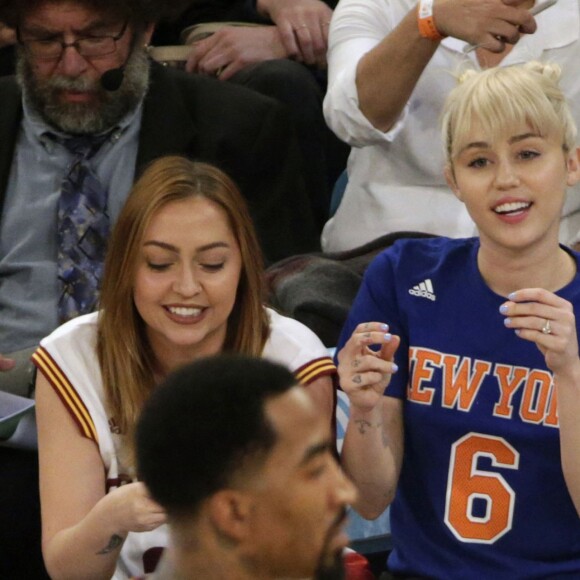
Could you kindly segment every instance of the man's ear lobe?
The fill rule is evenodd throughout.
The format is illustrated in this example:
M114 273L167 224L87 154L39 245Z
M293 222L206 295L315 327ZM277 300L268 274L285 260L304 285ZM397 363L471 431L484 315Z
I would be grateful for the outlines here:
M462 201L462 196L460 191L457 185L452 165L450 163L446 163L444 170L444 175L447 183L449 187L460 201Z
M145 29L143 34L143 38L144 44L145 46L149 45L155 29L155 24L156 23L152 22L146 24Z
M209 500L209 513L213 523L223 534L234 540L240 541L246 537L250 529L250 518L252 511L252 500L250 496L240 491L227 489L216 492Z
M568 156L567 161L567 168L568 172L567 183L568 186L572 186L576 184L580 181L580 147L575 147Z

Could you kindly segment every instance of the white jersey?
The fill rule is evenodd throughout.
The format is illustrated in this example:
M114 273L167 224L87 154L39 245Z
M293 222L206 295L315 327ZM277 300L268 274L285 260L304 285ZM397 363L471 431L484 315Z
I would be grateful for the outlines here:
M121 451L123 438L107 414L101 374L96 353L97 323L98 313L91 313L74 319L60 327L42 341L33 358L36 365L52 386L79 427L81 434L97 444L107 474L106 486L107 492L121 485L135 480L134 470L125 462ZM335 374L336 369L324 345L312 331L299 322L267 309L270 322L270 334L263 351L263 357L288 367L302 384L308 384L323 376ZM152 532L129 533L122 549L114 578L119 579L142 576L153 571L162 550L168 543L168 528L165 524Z

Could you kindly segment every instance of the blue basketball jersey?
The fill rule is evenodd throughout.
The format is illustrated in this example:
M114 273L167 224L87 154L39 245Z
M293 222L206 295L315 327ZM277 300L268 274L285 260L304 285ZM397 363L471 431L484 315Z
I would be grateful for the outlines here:
M342 346L359 322L384 321L402 340L395 359L400 369L384 394L404 399L405 451L397 493L390 510L394 549L387 562L392 571L443 579L515 579L580 578L580 520L567 490L561 469L556 394L550 373L537 346L516 336L513 330L506 328L498 307L507 300L487 287L477 267L478 238L459 240L438 238L423 240L400 240L371 263L337 346ZM580 276L578 272L572 282L556 294L572 303L580 321Z

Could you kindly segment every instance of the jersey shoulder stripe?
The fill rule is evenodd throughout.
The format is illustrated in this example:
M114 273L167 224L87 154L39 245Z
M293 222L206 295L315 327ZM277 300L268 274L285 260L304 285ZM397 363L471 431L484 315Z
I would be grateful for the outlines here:
M82 435L98 444L98 437L95 425L87 408L82 399L59 366L44 348L41 345L32 356L33 362L46 378L57 394L77 424L80 430Z
M296 370L295 375L298 380L301 384L307 385L320 377L334 375L336 372L336 366L329 356L327 357L323 357L310 361Z

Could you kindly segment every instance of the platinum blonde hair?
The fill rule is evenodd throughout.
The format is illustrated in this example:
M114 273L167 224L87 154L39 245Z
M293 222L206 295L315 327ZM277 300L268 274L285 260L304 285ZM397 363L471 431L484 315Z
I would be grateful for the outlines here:
M458 76L458 86L453 89L446 100L442 117L442 133L446 154L447 162L451 163L463 146L475 119L482 127L483 131L493 139L505 135L506 131L517 125L527 124L540 135L545 136L553 134L562 136L563 151L571 151L575 145L577 129L564 95L559 85L561 70L557 64L547 64L534 61L522 65L507 67L495 67L483 71L467 70Z

